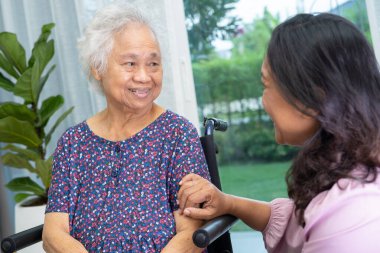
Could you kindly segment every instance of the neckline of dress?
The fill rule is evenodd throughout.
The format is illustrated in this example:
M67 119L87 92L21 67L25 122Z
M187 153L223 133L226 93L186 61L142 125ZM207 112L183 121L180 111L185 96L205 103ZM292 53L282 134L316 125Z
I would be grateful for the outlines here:
M167 115L169 112L169 110L165 110L164 112L160 114L157 118L145 127L135 134L123 140L115 141L110 140L100 136L94 133L90 127L87 122L87 120L83 121L83 123L86 129L91 135L92 136L102 141L103 142L108 143L112 145L114 144L118 144L122 143L127 142L141 135L149 129L153 127L154 125L158 123L162 120L167 117Z

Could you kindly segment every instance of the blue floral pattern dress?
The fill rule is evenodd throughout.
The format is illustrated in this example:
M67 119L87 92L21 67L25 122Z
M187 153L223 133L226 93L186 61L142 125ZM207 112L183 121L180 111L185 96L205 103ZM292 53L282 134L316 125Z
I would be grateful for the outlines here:
M155 121L133 136L125 140L116 142L107 140L94 134L85 121L67 130L59 140L54 155L52 178L46 212L64 212L69 214L70 234L82 243L89 252L160 252L175 234L175 224L173 212L178 209L177 198L178 184L182 177L191 172L198 174L205 178L209 179L208 171L198 134L194 126L186 119L170 111L164 111Z

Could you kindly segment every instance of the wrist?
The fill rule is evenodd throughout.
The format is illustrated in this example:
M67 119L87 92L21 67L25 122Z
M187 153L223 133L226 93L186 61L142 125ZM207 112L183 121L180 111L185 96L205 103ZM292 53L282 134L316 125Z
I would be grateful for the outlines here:
M235 205L234 196L229 194L224 194L224 203L225 209L224 214L230 214L234 215L235 211L234 211L235 209Z

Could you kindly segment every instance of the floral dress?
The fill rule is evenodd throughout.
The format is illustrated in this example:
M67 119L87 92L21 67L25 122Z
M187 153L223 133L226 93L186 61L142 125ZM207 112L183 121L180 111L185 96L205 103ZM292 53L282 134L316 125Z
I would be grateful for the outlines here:
M198 174L209 179L207 167L197 131L189 121L170 111L166 111L152 123L132 137L125 140L116 142L107 140L94 134L85 121L67 130L59 140L54 155L52 178L46 212L64 212L69 214L70 234L82 243L89 252L160 252L175 234L175 223L173 213L178 207L176 201L179 188L178 184L182 177L191 172Z

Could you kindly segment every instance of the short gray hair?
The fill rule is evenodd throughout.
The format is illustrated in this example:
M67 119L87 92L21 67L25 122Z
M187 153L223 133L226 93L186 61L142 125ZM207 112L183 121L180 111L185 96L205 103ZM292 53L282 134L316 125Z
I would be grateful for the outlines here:
M79 58L86 75L96 90L102 91L100 82L94 78L91 72L91 68L95 69L99 74L103 74L106 71L108 62L108 57L113 48L114 40L114 35L118 32L122 31L128 24L135 22L146 25L151 30L155 37L158 44L159 42L152 25L148 19L142 15L140 11L135 7L129 4L118 2L116 2L98 11L85 30L83 36L78 41Z

